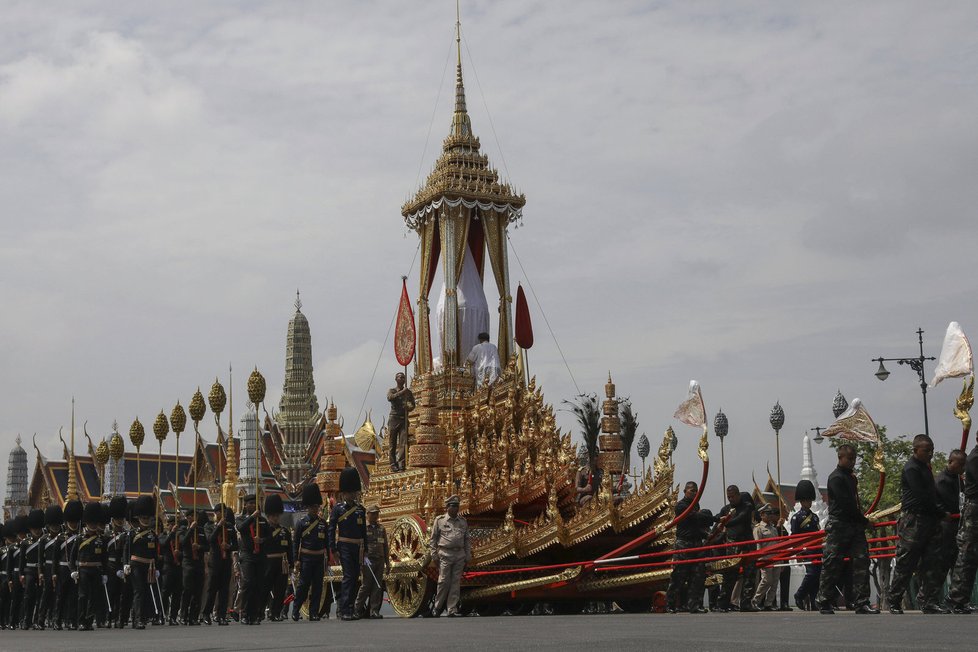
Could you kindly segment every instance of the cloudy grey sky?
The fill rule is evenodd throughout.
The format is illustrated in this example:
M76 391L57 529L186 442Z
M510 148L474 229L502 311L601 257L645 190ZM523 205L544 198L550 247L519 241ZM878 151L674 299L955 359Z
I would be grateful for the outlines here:
M492 160L527 196L524 227L511 234L528 279L514 262L513 279L533 284L581 391L600 391L609 368L655 447L691 377L701 381L709 414L728 413L727 478L745 485L775 457L767 413L777 399L788 413L781 449L785 479L797 478L802 432L830 422L834 392L862 398L877 421L901 433L922 430L920 393L911 370L895 367L887 383L876 381L870 357L914 354L918 325L933 356L951 319L978 338L975 266L978 149L977 6L968 2L759 3L466 1L462 3L465 75L473 126ZM356 418L417 244L398 211L432 163L450 123L454 2L210 2L46 3L3 1L0 28L0 357L0 451L7 452L18 432L55 456L58 427L69 423L71 395L93 435L171 407L235 365L236 411L244 407L244 379L256 364L269 380L269 405L276 405L283 377L285 334L297 286L312 328L318 393L333 397L349 423ZM577 391L531 297L537 338L530 363L553 404ZM950 410L959 385L952 381L930 393L931 430L943 450L960 437ZM378 421L385 408L383 392L396 364L388 344L366 403ZM699 475L692 429L679 425L678 479ZM822 481L834 464L824 448L816 454ZM719 502L719 468L705 501Z

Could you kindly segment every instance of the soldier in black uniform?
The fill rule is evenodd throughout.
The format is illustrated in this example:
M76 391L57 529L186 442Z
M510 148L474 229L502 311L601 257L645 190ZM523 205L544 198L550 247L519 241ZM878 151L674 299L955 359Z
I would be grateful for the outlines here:
M728 503L718 513L719 519L725 530L725 541L730 542L746 542L753 541L753 504L744 498L742 493L736 485L732 485L727 488ZM743 570L741 595L739 611L757 611L750 603L754 593L754 565L753 558L747 558L742 565ZM728 611L735 607L731 603L731 596L741 570L740 566L735 566L721 573L723 577L718 611ZM725 554L734 555L739 552L747 552L754 548L752 544L744 544L739 546L732 546L725 549Z
M163 598L168 625L174 626L178 625L178 616L180 611L182 588L182 570L181 566L178 531L180 516L179 511L175 514L168 515L159 540L160 554L162 560Z
M267 555L268 561L264 581L266 606L268 606L270 620L277 622L283 620L282 616L286 587L292 563L292 538L289 529L280 523L281 516L284 511L284 507L281 496L274 494L266 497L265 504L265 515L269 522L270 532L267 541Z
M24 590L23 605L21 611L20 627L24 630L34 627L35 623L36 610L43 582L42 577L43 556L44 512L39 509L32 509L27 518L29 532L27 537L22 560L22 572L21 579Z
M323 499L317 484L309 484L303 488L302 503L308 512L296 522L292 539L293 547L294 571L298 579L295 597L292 604L292 619L297 622L300 618L300 610L308 595L310 600L309 607L310 620L318 622L326 559L326 547L327 520L320 515Z
M228 626L228 598L231 580L233 555L238 551L237 535L234 525L234 514L232 509L220 503L215 508L216 520L208 537L210 551L209 560L209 576L206 600L201 622L211 625L211 612L216 608L216 621L219 626Z
M969 605L978 569L978 445L976 445L966 458L964 474L964 503L960 511L960 522L957 542L959 546L958 554L952 574L947 600L948 605L955 614L970 614L974 609Z
M138 497L133 508L133 513L138 521L137 529L130 532L127 537L127 555L124 568L124 574L131 581L133 598L132 605L132 628L137 629L145 629L147 619L145 611L147 601L156 599L148 593L152 590L151 584L155 583L157 578L156 564L158 557L158 542L153 523L156 505L152 496L143 495Z
M27 525L27 515L21 515L14 518L13 523L15 539L10 551L8 561L8 586L10 590L10 604L8 616L8 628L13 629L18 628L23 607L24 586L23 581L25 552L28 544L29 529Z
M69 558L77 538L80 534L80 529L83 512L83 504L77 500L66 501L63 511L64 521L63 535L59 557L59 565L56 596L55 619L54 630L60 630L65 627L72 629L77 628L77 584L71 577Z
M949 514L940 507L937 500L936 487L930 464L933 454L933 441L926 435L917 435L913 441L913 454L905 465L901 475L901 512L897 528L899 537L889 589L890 614L903 614L901 607L905 591L915 570L921 583L920 593L923 598L920 608L924 614L949 613L941 604L939 594L943 584L941 553L941 521L949 518Z
M343 574L340 599L338 605L338 614L342 620L347 621L359 619L354 612L354 605L360 573L366 535L365 510L357 500L362 487L358 471L350 466L340 473L340 493L342 502L338 502L332 510L327 529L327 543L330 550L339 556Z
M62 508L56 504L52 504L45 509L44 520L46 528L43 546L43 568L42 579L43 583L37 617L37 622L43 627L47 625L49 617L55 616L56 594L58 586L59 563L61 559L61 545L64 539L62 531L62 526L64 518Z
M792 535L817 532L821 529L819 517L810 509L816 497L816 490L812 482L808 480L801 480L796 487L795 498L800 502L801 507L792 517L790 524ZM817 602L817 595L821 570L821 566L806 559L805 570L805 575L794 595L795 606L804 611L814 609ZM800 554L809 554L807 549Z
M264 580L267 564L267 542L271 532L268 522L257 508L257 498L253 493L244 497L244 513L248 515L237 527L240 535L239 548L239 556L241 571L241 583L242 599L240 619L244 625L260 625L265 602L265 593Z
M93 631L96 606L107 569L107 556L104 541L98 531L98 526L102 521L103 515L101 503L94 503L85 504L83 516L85 531L75 538L69 557L69 564L72 579L77 583L77 595L78 599L77 616L80 631Z
M967 458L964 452L959 449L954 449L949 453L947 467L936 477L936 487L938 507L949 514L960 514L960 494L962 490L961 477L964 471ZM941 552L941 573L942 583L955 564L958 552L957 537L959 529L959 519L950 519L941 522L942 537Z
M196 510L187 510L188 523L178 531L182 556L182 580L181 621L184 625L199 625L200 601L203 588L204 570L204 557L209 548L209 544L205 535L202 522L204 513L201 509Z
M384 576L390 569L389 549L386 530L379 522L380 507L376 503L367 508L367 518L364 563L361 574L361 586L356 598L355 613L360 618L380 619L384 617L378 612L383 603L384 583Z
M856 450L851 444L842 444L837 448L838 466L828 477L829 517L825 529L826 534L823 544L822 565L817 600L820 606L820 613L826 615L834 614L833 606L838 586L845 570L845 557L851 558L853 597L853 604L856 614L880 614L879 610L870 606L869 553L865 530L869 523L862 511L858 491L858 481L853 471L856 461Z
M680 597L685 596L689 613L697 614L708 613L703 607L703 600L705 576L705 568L703 563L674 565L671 575L667 595L667 608L671 613L683 610ZM685 519L676 526L675 550L700 547L704 545L706 531L717 519L702 513L697 502ZM674 513L678 516L686 512L692 503L698 490L697 483L690 481L685 484L683 497L676 505ZM686 552L673 554L673 561L694 559L704 556L700 553Z
M7 560L12 540L12 533L9 520L0 527L0 533L3 537L2 545L0 545L0 629L7 629L7 617L10 613L10 588L7 584Z
M123 628L127 622L131 608L131 586L124 574L125 556L129 529L126 519L128 508L128 502L124 496L116 496L111 499L107 510L110 522L105 534L107 540L108 580L107 588L112 609L111 613L116 627Z
M8 582L9 576L8 564L9 556L15 536L13 532L12 522L9 519L2 527L3 544L0 548L0 630L7 629L10 609L10 597L11 589Z

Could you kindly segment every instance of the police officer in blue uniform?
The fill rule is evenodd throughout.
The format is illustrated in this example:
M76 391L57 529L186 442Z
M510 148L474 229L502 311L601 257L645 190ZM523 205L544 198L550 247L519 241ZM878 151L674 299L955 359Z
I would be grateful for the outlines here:
M131 530L128 535L127 552L124 569L124 574L130 579L132 588L132 629L145 629L147 603L155 598L151 593L151 584L156 582L158 575L156 568L159 553L158 546L158 538L153 527L153 520L156 506L152 496L142 495L137 498L132 514L139 520L137 530Z
M267 563L267 543L271 534L269 523L257 508L257 498L253 493L244 497L244 514L248 515L237 527L240 536L239 547L239 557L241 569L241 591L242 595L241 614L241 622L246 625L260 625L263 615L266 589L264 585Z
M326 550L327 520L320 515L323 499L319 488L315 483L305 486L302 493L302 503L308 512L297 521L293 534L293 547L294 571L298 578L292 612L292 619L296 621L300 620L300 610L308 595L310 601L309 612L311 621L318 621L326 560Z
M790 524L791 534L811 533L819 531L821 527L818 516L811 509L812 504L816 497L816 490L812 482L808 480L800 480L796 487L795 498L800 502L801 507L792 517ZM794 600L797 607L802 610L814 609L817 605L817 595L820 581L821 565L808 562L805 567L805 575L799 587L794 595Z
M23 604L21 611L21 629L27 630L34 627L36 610L40 595L41 587L40 579L43 565L44 512L39 509L32 509L27 518L29 533L22 560L22 570L21 579L24 591Z
M340 618L345 621L358 620L354 612L354 604L360 575L366 537L366 515L364 507L357 501L358 495L362 488L358 470L349 466L340 473L340 499L332 510L327 529L327 540L329 548L334 554L338 554L341 563L343 575L338 611Z
M80 631L92 631L103 582L107 581L107 552L104 540L97 527L102 523L103 513L101 503L93 502L85 505L83 515L84 531L76 537L69 558L69 567L71 571L71 577L77 584L77 619Z
M47 530L44 540L43 560L44 558L43 584L37 618L37 622L43 627L47 624L49 616L53 616L55 603L55 594L57 586L57 577L59 570L60 548L63 541L62 526L64 518L62 508L56 504L51 504L45 511L45 523Z

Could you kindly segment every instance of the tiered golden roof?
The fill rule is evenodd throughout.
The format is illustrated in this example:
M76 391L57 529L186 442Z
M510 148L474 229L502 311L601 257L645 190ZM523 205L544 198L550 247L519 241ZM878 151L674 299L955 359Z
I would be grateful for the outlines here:
M442 152L425 182L412 198L403 205L401 211L410 227L423 219L423 210L432 202L442 197L453 199L461 198L500 205L508 205L517 211L525 205L525 196L515 191L507 182L500 180L498 171L490 165L488 157L480 152L480 139L473 133L470 117L467 112L460 51L459 48L456 73L455 106L450 131L443 143Z

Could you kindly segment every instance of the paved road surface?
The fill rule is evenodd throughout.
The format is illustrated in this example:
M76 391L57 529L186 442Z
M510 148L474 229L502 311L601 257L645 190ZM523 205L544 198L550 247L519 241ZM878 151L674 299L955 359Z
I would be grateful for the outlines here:
M978 616L925 616L920 614L865 616L843 613L832 616L794 612L785 614L617 615L548 616L405 620L397 618L344 623L332 620L315 623L265 623L255 628L233 624L228 627L150 627L144 631L97 630L93 632L0 632L0 649L35 652L85 649L100 652L123 651L302 650L341 649L406 651L436 649L460 649L516 651L553 649L574 650L711 650L796 652L800 650L909 650L974 649Z

